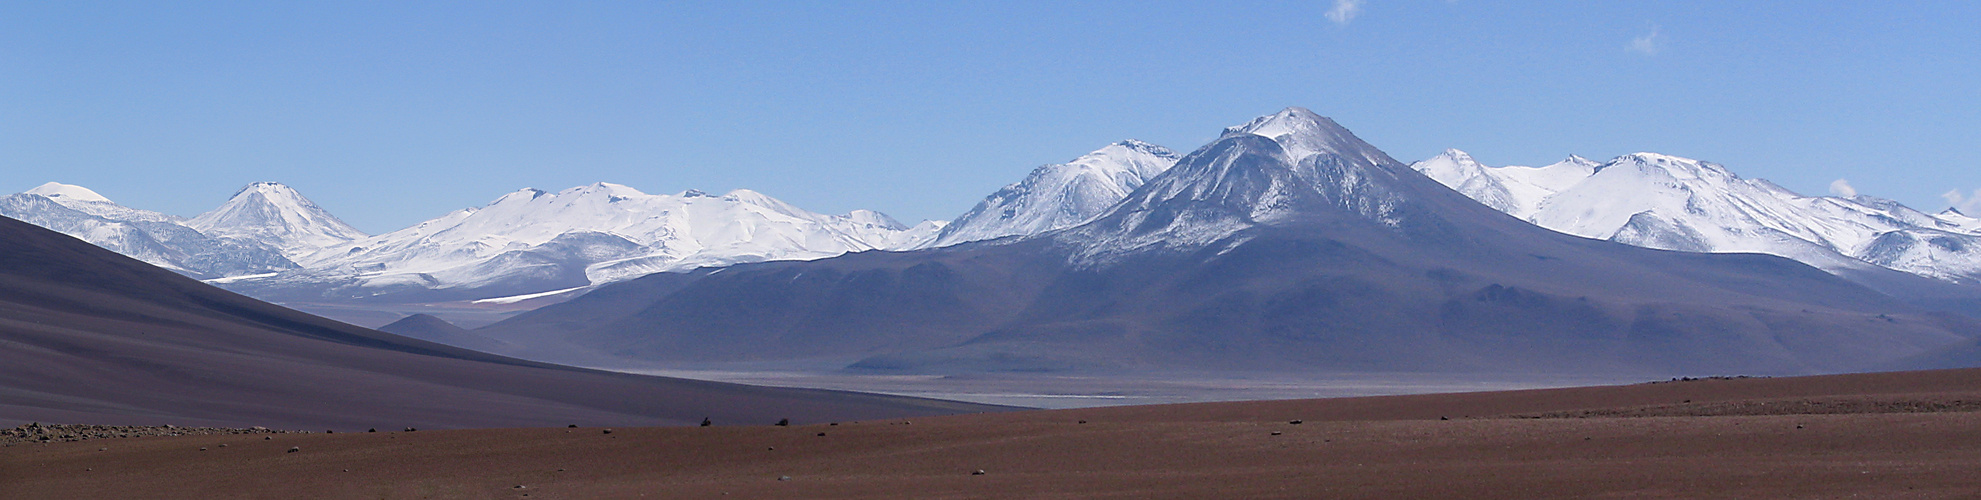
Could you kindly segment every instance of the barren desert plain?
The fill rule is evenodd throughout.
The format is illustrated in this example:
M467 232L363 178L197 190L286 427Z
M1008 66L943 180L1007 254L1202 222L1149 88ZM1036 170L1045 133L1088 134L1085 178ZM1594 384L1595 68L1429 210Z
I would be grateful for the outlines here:
M710 427L597 428L587 427L223 435L99 439L0 446L0 485L8 498L1452 498L1973 498L1981 487L1981 369L1781 378L1712 379L1598 387L1428 395L1113 407L781 426L736 422Z

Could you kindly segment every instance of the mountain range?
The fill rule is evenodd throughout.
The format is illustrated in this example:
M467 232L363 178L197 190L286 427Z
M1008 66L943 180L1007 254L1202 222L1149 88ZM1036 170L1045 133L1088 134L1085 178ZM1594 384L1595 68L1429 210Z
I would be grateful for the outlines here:
M1872 266L1848 279L1771 255L1674 252L1554 232L1481 204L1381 152L1332 121L1298 107L1234 127L1133 189L1097 216L1078 225L1031 235L903 252L865 252L812 261L761 262L692 272L655 274L618 283L474 331L535 357L594 366L720 362L844 363L851 370L888 373L1047 372L1334 372L1563 373L1647 376L1710 373L1782 374L1850 371L1907 365L1971 343L1981 332L1981 320L1938 310L1917 299L1869 288L1856 279L1898 290L1944 290L1952 284Z
M682 362L819 362L886 371L1221 369L1518 368L1594 346L1607 353L1581 362L1598 370L1654 374L1731 363L1770 373L1810 373L1886 366L1976 337L1969 321L1947 312L1981 316L1981 222L1952 210L1932 215L1871 196L1807 197L1707 162L1645 152L1600 162L1574 157L1546 167L1487 167L1457 149L1405 166L1325 117L1293 107L1225 130L1218 140L1186 155L1140 141L1121 141L1062 164L1043 165L954 220L907 226L877 212L815 214L752 191L651 195L605 182L552 193L528 188L385 235L364 235L281 184L254 183L214 211L188 219L121 207L84 188L51 184L0 201L3 212L249 295L304 308L321 303L427 304L445 302L531 311L474 331L417 315L388 327L409 335L534 359L602 366ZM1829 273L1816 275L1753 255L1705 256L1698 253L1781 255ZM1848 333L1868 313L1876 333Z
M1412 164L1413 168L1488 206L1544 227L1575 235L1652 248L1698 252L1752 252L1784 256L1836 273L1873 265L1955 283L1981 284L1981 225L1953 209L1930 215L1890 200L1864 195L1840 196L1803 196L1762 179L1744 179L1718 164L1652 153L1627 154L1600 164L1576 156L1546 167L1488 167L1458 149Z

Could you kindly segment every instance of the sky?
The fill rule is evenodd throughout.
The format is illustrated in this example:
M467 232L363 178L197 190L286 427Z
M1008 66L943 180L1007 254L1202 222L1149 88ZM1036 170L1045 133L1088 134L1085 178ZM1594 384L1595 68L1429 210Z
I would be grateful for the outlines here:
M1890 198L1933 212L1957 203L1981 212L1981 9L1975 2L1642 2L1427 0L1325 0L1302 2L412 2L7 2L0 5L0 192L19 192L52 180L85 186L125 205L189 216L213 208L250 181L286 182L362 231L387 232L528 187L557 190L604 180L655 193L752 189L817 212L881 210L907 222L954 217L1038 165L1063 161L1132 137L1187 152L1212 140L1223 128L1294 105L1327 115L1405 163L1458 147L1490 165L1544 165L1574 154L1599 160L1645 150L1701 159L1808 194L1852 192Z

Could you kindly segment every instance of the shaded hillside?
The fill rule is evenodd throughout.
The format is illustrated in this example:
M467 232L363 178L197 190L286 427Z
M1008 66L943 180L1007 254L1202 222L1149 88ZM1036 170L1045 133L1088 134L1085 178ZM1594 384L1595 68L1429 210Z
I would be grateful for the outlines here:
M710 416L720 423L767 423L782 418L811 421L982 411L984 406L844 392L778 389L591 371L506 358L349 326L236 295L26 223L0 217L0 421L257 425L320 428L476 427L581 424L689 425Z

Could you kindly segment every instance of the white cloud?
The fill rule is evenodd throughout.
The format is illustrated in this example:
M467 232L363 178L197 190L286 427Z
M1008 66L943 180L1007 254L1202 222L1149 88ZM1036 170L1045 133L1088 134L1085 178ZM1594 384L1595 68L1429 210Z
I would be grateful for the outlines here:
M1829 184L1829 192L1835 196L1844 197L1853 197L1857 195L1855 188L1845 179L1838 179Z
M1941 195L1948 203L1950 207L1970 216L1981 216L1981 189L1976 189L1972 195L1965 195L1958 189L1946 192Z
M1360 14L1362 6L1364 0L1335 0L1334 5L1325 15L1331 21L1341 25L1345 25Z
M1643 35L1635 38L1625 47L1628 50L1636 52L1649 56L1658 54L1662 48L1662 41L1661 28L1656 25L1652 25L1649 33Z

